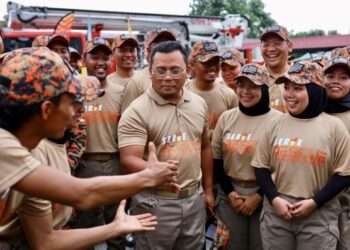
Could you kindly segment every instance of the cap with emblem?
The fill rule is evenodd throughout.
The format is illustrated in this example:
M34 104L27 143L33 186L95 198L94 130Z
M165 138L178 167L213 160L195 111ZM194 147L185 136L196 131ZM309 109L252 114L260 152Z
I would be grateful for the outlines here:
M326 73L334 67L337 66L341 66L345 67L348 71L349 73L350 71L350 62L349 58L340 56L338 57L331 58L330 60L326 61L328 62L324 65L323 69L324 73Z
M216 43L212 41L199 41L201 42L197 42L193 45L192 50L189 57L189 62L195 62L193 61L204 62L208 61L211 59L215 57L221 58L221 56L219 52L218 47Z
M93 38L91 41L87 41L85 46L84 53L84 54L89 53L90 53L95 49L99 47L100 47L106 50L109 55L110 53L111 55L112 51L110 47L109 42L105 39L101 37L95 37L97 38Z
M232 50L227 51L222 54L222 63L224 63L228 64L232 66L235 66L237 62L241 64L243 66L245 62L244 59L244 58L240 52L241 51L239 51L235 49L230 49Z
M304 60L306 61L300 61L295 63L289 68L288 72L284 74L276 79L276 84L280 84L284 83L289 80L297 84L307 84L311 82L312 82L323 87L324 86L323 81L323 73L322 68L318 63Z
M175 35L166 28L160 27L155 28L157 29L152 30L147 34L146 41L146 47L147 47L151 46L149 45L155 42L159 39L162 38L166 38L168 42L169 41L176 41L176 39Z
M266 36L266 35L271 34L276 34L281 38L284 40L289 40L288 32L286 28L280 25L275 24L270 26L269 26L265 28L260 38L261 41L263 41Z
M260 86L261 85L265 84L268 85L269 81L269 77L268 73L265 68L260 65L251 63L253 64L247 64L243 66L239 75L235 78L236 80L243 79L243 78L248 79L255 84Z
M135 37L124 34L120 34L114 38L113 43L112 50L115 50L113 49L118 48L125 44L127 44L133 47L137 48L139 45L137 39Z

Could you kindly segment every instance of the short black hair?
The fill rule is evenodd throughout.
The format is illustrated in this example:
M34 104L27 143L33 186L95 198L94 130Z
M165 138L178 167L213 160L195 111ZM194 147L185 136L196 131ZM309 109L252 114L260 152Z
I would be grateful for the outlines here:
M150 62L150 66L152 66L154 61L154 57L157 52L160 53L171 53L175 51L180 51L183 56L184 61L187 67L188 63L188 58L186 50L184 48L179 41L166 41L168 42L163 42L159 44L158 44L152 48L151 53Z
M31 104L29 105L12 103L8 101L3 98L0 102L0 128L4 129L12 133L16 132L23 124L41 112L41 106L43 102ZM62 94L49 99L51 102L58 106L60 102Z

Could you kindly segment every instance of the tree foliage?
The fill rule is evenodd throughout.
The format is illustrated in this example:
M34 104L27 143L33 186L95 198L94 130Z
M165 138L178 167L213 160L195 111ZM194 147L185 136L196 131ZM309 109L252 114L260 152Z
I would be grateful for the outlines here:
M223 16L226 14L242 14L248 17L251 23L250 32L248 36L252 38L258 38L265 27L277 23L271 18L270 13L264 11L265 4L260 0L192 0L192 3L190 4L191 10L191 15L200 15L219 16Z

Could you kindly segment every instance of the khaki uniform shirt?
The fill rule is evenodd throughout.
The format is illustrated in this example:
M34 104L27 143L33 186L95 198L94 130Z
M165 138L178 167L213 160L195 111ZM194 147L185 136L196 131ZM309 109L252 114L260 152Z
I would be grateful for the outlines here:
M120 111L123 88L122 86L107 81L105 89L105 93L103 96L99 97L92 102L85 103L85 112L82 117L85 119L87 126L86 130L87 134L87 147L85 153L113 153L118 152L117 139L117 132L118 122L120 118Z
M123 113L126 109L136 98L140 96L152 85L151 76L149 71L149 67L148 67L136 72L134 76L130 78L127 85L125 86L121 107L121 112Z
M328 114L338 118L342 121L346 128L349 133L350 133L350 110L345 112L339 113L330 113Z
M227 110L237 106L238 102L237 97L233 90L226 86L217 82L214 82L214 88L208 91L202 91L198 89L195 85L194 80L186 82L186 88L202 97L208 105L209 119L209 129L214 129L219 118L222 113Z
M154 88L149 88L146 92L134 102L130 106L121 117L118 130L119 148L135 145L146 146L148 142L153 141L155 144L158 158L161 162L170 159L179 160L179 166L177 179L182 189L199 182L202 176L201 167L201 140L203 135L207 136L208 131L207 120L207 106L202 98L184 88L182 97L177 105L172 104L155 92Z
M253 167L266 168L270 170L278 192L282 194L296 198L302 198L307 199L312 197L326 185L330 178L335 174L345 176L350 174L350 137L344 126L340 120L324 113L312 119L297 119L287 113L282 116L272 120L261 137L251 164Z
M21 145L21 144L15 136L6 130L0 128L0 163L1 167L0 174L0 235L2 237L16 235L20 234L18 225L18 217L16 212L18 208L23 201L24 197L22 193L12 190L11 187L42 164L33 157L27 149ZM43 204L44 209L48 204Z
M114 73L109 74L106 79L108 80L106 81L113 83L113 84L117 84L123 87L124 89L127 84L130 78L121 78L118 74L117 76L116 72L112 72Z
M239 108L234 108L223 113L219 119L214 132L212 140L213 155L214 159L223 159L224 163L224 172L235 181L255 181L256 179L253 167L250 166L250 164L260 137L266 128L266 124L274 117L282 115L282 113L276 110L272 109L267 113L259 116L250 116L246 115L239 110Z
M270 107L278 110L282 112L288 112L287 108L286 107L285 102L283 99L284 84L275 84L275 82L276 78L275 78L271 75L269 75L269 89L270 103ZM268 72L266 68L265 68L267 72Z
M32 155L43 163L56 169L70 176L70 166L69 168L67 153L65 144L58 144L51 141L47 139L43 139L37 147L32 151ZM72 211L71 207L55 203L50 203L52 207L53 225L53 229L59 229L63 227L67 223L71 216ZM19 212L26 213L31 213L36 210L40 211L41 208L36 206L36 203L41 203L41 199L33 197L26 197L26 201L31 203L30 211L27 207L26 209L22 208Z

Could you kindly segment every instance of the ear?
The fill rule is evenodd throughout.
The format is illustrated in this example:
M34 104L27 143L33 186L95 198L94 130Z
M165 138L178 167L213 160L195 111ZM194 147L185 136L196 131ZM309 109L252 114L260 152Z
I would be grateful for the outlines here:
M47 120L49 117L53 109L53 103L50 101L44 101L41 105L41 117L43 120Z
M289 50L287 51L290 53L292 53L293 45L291 41L289 41L287 42Z

